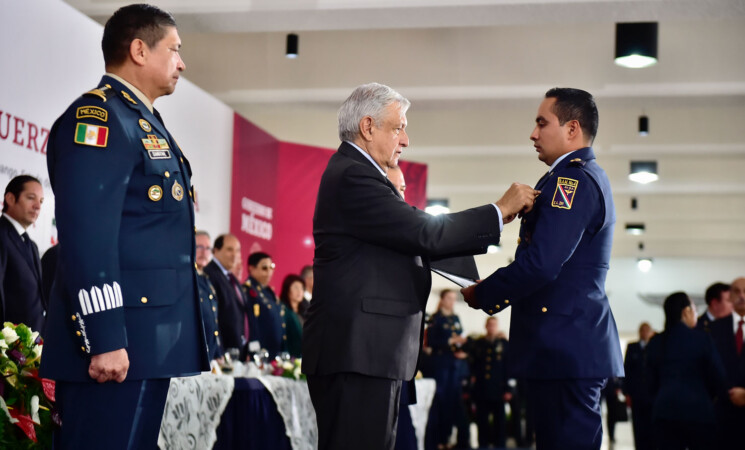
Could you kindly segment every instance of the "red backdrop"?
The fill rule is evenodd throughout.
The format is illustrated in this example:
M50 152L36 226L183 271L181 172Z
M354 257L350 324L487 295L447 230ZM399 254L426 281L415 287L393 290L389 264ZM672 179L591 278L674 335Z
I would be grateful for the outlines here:
M248 275L246 259L250 253L260 250L272 255L276 268L271 284L278 293L282 281L287 274L298 273L304 265L312 264L314 247L312 233L312 221L320 179L329 159L336 150L279 141L247 120L235 114L234 126L230 231L241 241L244 278ZM407 184L406 201L422 209L426 204L427 165L402 160L401 165Z

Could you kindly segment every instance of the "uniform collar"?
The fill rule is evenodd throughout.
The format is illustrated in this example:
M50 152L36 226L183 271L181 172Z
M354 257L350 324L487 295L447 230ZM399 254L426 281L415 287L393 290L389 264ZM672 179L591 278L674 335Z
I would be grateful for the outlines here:
M115 74L108 72L105 75L110 77L118 81L130 90L142 103L152 114L153 112L153 105L145 95L137 88L126 80Z
M550 167L549 172L552 172L559 169L563 168L569 164L569 163L578 159L582 161L587 161L595 158L594 152L591 147L586 147L567 153L559 157Z
M2 216L6 218L11 224L15 229L18 233L20 237L23 233L25 233L27 229L22 226L19 222L6 213L3 213Z
M161 120L156 117L153 110L149 109L147 104L144 103L136 93L127 86L126 82L120 81L121 77L113 76L108 74L103 76L99 86L109 84L114 91L120 96L123 103L128 107L139 112L140 114L152 128L151 132L142 128L148 133L156 131L167 139L171 139ZM174 147L175 142L171 142L171 147ZM144 125L140 123L141 128ZM133 95L137 100L133 99Z

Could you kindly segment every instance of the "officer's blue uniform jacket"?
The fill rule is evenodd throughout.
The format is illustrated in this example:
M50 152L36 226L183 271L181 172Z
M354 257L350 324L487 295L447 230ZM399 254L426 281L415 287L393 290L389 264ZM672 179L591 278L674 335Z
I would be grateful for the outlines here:
M478 305L492 315L512 306L510 331L509 368L512 376L534 379L594 378L623 377L623 363L617 330L604 287L610 260L615 213L609 180L596 161L592 149L588 147L574 151L557 164L553 171L542 178L536 187L541 191L532 210L523 218L514 263L496 271L475 288Z
M274 358L282 352L287 350L287 339L286 326L284 318L286 313L284 304L278 301L274 291L269 287L262 287L260 283L251 276L245 283L250 301L255 302L258 308L254 307L254 310L259 328L261 347L268 351L271 358Z
M88 374L90 356L125 348L130 362L127 380L170 377L195 373L209 369L198 295L195 265L194 215L190 177L191 170L178 145L162 124L128 88L112 77L104 76L98 88L78 98L54 124L49 138L48 168L56 205L56 221L60 242L59 267L50 303L41 368L42 376L58 380L94 382Z
M222 348L219 332L218 313L218 303L216 291L206 273L200 273L197 277L197 281L199 293L199 297L204 327L208 350L209 359L213 360L223 356L224 352Z

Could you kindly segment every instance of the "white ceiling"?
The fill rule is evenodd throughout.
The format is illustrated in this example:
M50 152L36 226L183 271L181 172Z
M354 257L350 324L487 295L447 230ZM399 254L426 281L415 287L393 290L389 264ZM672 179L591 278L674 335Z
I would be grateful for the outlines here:
M153 2L175 14L184 46L182 52L187 68L186 77L280 139L336 148L336 108L356 85L376 80L393 86L414 103L408 116L412 144L403 157L429 164L429 196L449 198L455 210L495 200L512 180L533 184L546 168L536 159L529 137L538 103L546 89L557 85L583 88L595 94L600 110L600 129L596 144L599 161L611 177L618 214L614 257L721 258L740 258L745 253L745 0L376 0L201 0L173 0ZM625 69L613 64L615 21L659 21L659 64L645 69ZM643 187L627 180L630 159L658 160L661 180ZM101 22L125 2L105 0L67 0L69 4ZM284 58L285 34L292 31L300 35L300 57L294 61ZM647 234L633 237L623 233L624 222L645 222ZM637 119L642 112L650 116L650 135L642 138L636 133ZM511 254L515 247L510 236L503 253ZM632 196L638 199L638 210L629 207ZM644 253L637 248L644 241Z

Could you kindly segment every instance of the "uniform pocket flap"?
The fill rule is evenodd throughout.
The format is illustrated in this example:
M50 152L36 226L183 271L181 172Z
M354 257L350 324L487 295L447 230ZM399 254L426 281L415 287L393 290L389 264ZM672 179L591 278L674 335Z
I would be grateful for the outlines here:
M362 310L365 312L403 317L415 314L420 312L418 305L410 301L396 299L374 298L362 298Z

